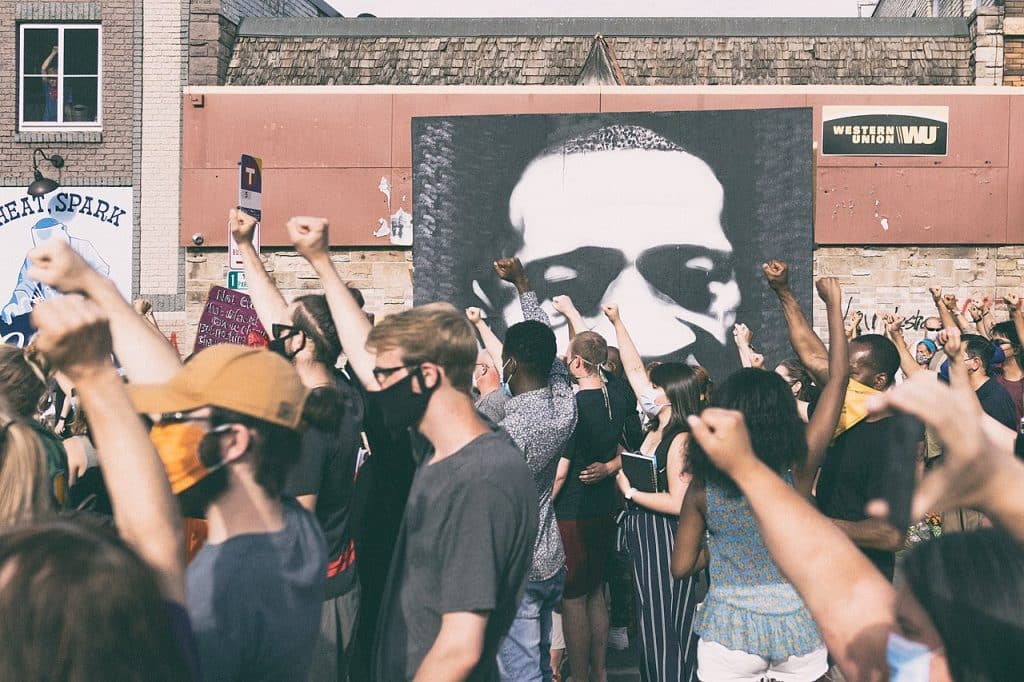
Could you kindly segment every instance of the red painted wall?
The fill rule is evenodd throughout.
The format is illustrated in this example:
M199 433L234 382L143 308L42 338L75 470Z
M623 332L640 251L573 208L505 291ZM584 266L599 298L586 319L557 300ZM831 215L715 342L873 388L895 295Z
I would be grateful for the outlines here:
M384 195L377 188L384 176L392 187L391 214L401 208L411 213L411 120L413 116L694 110L795 107L814 107L814 142L820 141L822 105L949 106L949 155L942 157L816 157L815 238L819 244L995 244L1024 242L1024 140L1024 97L995 88L778 88L430 88L193 88L184 94L181 245L190 246L193 233L203 233L207 247L226 243L226 214L237 198L237 161L242 152L261 156L264 163L264 215L262 241L267 245L287 244L283 225L289 216L303 214L325 215L332 221L331 242L338 246L389 246L387 239L372 236L379 220L390 216Z

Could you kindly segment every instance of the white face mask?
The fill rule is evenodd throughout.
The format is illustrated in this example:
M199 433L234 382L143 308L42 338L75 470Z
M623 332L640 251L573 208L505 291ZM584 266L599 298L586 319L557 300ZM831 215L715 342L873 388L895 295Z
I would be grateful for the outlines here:
M910 640L895 632L891 632L888 637L886 656L890 674L890 682L929 682L932 653L926 645L921 643Z
M926 330L925 331L925 338L932 341L937 341L940 331Z
M654 419L666 405L660 404L657 401L660 391L656 388L652 386L641 393L638 398L641 408L648 417Z

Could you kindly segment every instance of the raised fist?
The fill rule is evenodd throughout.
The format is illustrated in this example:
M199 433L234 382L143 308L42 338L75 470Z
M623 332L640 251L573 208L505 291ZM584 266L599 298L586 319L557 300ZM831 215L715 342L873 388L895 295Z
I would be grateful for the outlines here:
M229 225L232 236L239 245L252 243L253 242L257 220L251 215L240 208L233 208L229 213Z
M789 276L788 265L780 260L775 259L761 266L769 285L774 291L780 291L789 288Z
M497 275L503 280L514 284L521 281L526 277L521 263L518 258L513 257L511 258L505 258L494 261L493 266Z
M840 305L842 293L840 284L838 279L834 277L822 277L817 280L816 285L818 294L822 301L827 305Z
M70 295L38 302L34 308L32 315L32 324L39 330L35 340L35 347L48 361L53 368L60 369L74 382L90 369L111 364L112 342L108 321L98 305L78 295Z
M605 304L601 306L602 313L614 324L620 320L619 308L617 304Z
M91 277L101 277L80 255L73 250L68 242L62 239L50 239L28 253L31 266L28 272L28 277L51 287L63 293L84 292Z
M482 310L477 307L468 307L465 312L468 319L473 325L479 325L482 321Z
M575 309L574 303L570 297L566 295L559 295L552 298L551 301L552 305L556 311L565 316L574 311Z
M738 347L739 346L749 346L753 337L752 331L743 323L736 323L733 328L734 339Z
M315 256L328 253L328 238L329 222L324 218L299 216L291 218L286 225L290 240L300 255L308 260Z

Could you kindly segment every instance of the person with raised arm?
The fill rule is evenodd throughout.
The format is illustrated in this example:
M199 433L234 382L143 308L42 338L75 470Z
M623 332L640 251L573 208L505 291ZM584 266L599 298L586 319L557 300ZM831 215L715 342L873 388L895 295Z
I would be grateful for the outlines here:
M523 452L532 473L539 512L539 527L531 567L518 613L498 656L501 679L516 681L551 680L550 653L552 612L561 599L565 578L565 555L552 502L553 487L560 457L564 454L577 422L576 403L565 364L556 357L556 340L549 321L518 259L505 257L492 264L501 279L515 286L525 319L507 330L501 352L502 375L511 396L504 406L504 416L499 423Z
M884 334L894 345L900 357L900 368L906 378L910 377L919 372L927 370L931 356L918 358L911 353L904 336L903 329L904 318L894 313L881 313ZM922 356L921 343L932 344L931 354L937 349L931 341L924 339L918 345L918 356Z
M346 373L335 368L343 350L325 295L303 295L288 304L265 268L253 245L256 218L241 209L232 209L229 218L232 233L241 252L253 307L271 338L269 348L292 363L304 385L332 405L329 430L310 425L302 434L300 457L289 473L284 490L317 517L328 545L327 586L321 620L321 628L309 676L310 682L335 682L347 680L353 637L359 613L359 594L350 505L359 454L362 447L362 422L365 409L360 389Z
M511 395L502 373L498 368L502 361L503 345L483 318L482 309L470 306L466 311L467 318L474 327L483 343L483 347L478 355L477 369L482 380L481 394L476 403L477 409L495 423L500 423L505 417L505 405ZM484 388L490 389L484 393Z
M713 408L690 420L694 436L717 468L732 479L749 502L764 541L782 574L796 587L818 625L831 654L847 680L1015 680L1024 662L1024 554L1019 543L1024 537L1024 504L1017 492L1024 483L1024 466L1012 457L1013 434L985 416L972 391L962 361L956 359L951 368L951 387L942 386L934 375L919 375L870 401L875 414L895 409L912 413L938 432L946 448L946 460L925 476L914 497L913 516L947 506L980 506L1000 528L940 537L914 547L903 561L906 579L898 592L863 556L845 535L755 455L741 413Z
M63 293L82 293L101 308L109 323L113 341L113 350L128 379L134 382L151 383L167 381L181 369L181 358L164 336L132 307L112 281L95 270L63 240L51 239L32 250L27 254L31 264L29 271L30 277Z
M308 261L321 281L331 317L348 361L349 372L355 386L364 391L363 429L369 446L369 454L359 468L353 485L350 506L352 534L355 545L356 567L359 579L359 615L349 662L350 679L371 679L372 657L381 606L405 508L417 464L428 456L430 445L413 429L389 425L378 403L369 398L372 393L380 391L381 387L373 373L374 357L365 347L372 325L352 290L343 281L331 261L329 247L329 222L326 218L299 216L289 220L286 227L290 240L298 253Z
M23 525L0 532L0 568L4 577L0 590L0 623L4 652L0 660L0 676L4 679L38 679L56 674L67 679L149 679L164 682L198 679L198 665L186 604L184 540L181 517L162 466L111 361L112 345L108 323L99 307L77 295L40 302L33 309L32 322L39 332L34 343L49 365L65 373L77 385L80 399L89 411L120 538L87 524L38 516L20 519ZM32 432L22 433L17 418L0 425L0 440L5 440L5 448L22 447ZM75 604L75 610L53 608L53 598ZM58 641L64 656L55 662L54 647ZM4 495L15 496L8 487Z
M693 628L700 636L698 647L698 676L703 680L764 678L814 682L828 670L827 651L809 613L792 586L779 574L760 536L749 505L731 480L714 466L696 442L689 449L689 469L695 475L683 501L672 559L672 572L678 579L693 575L710 562L711 586ZM802 494L809 497L816 474L841 411L849 371L838 280L825 277L817 282L818 293L826 304L831 344L829 350L829 382L824 388L810 424L805 427L788 386L776 373L750 368L734 373L715 391L714 407L739 410L752 426L751 439L757 457Z
M842 410L828 454L823 461L816 489L816 501L820 510L825 514L856 543L884 574L892 578L895 567L895 553L902 545L905 533L882 519L869 517L864 510L867 501L879 495L886 486L888 447L895 433L913 432L915 441L914 452L900 453L924 461L924 428L918 423L900 423L912 419L904 415L885 417L869 415L866 407L867 399L888 389L894 384L901 359L893 343L879 334L861 334L848 343L849 378ZM802 362L818 381L827 382L829 371L828 364L822 364L820 353L825 347L809 325L789 285L787 264L775 259L763 267L766 277L782 303L791 341Z
M649 429L639 449L639 453L653 457L658 481L657 492L639 491L621 470L616 477L617 484L627 502L628 510L621 523L619 543L631 558L640 641L641 678L648 682L668 679L686 681L695 679L697 638L692 636L692 620L698 599L696 578L679 581L674 579L669 569L679 510L691 477L684 472L688 434L685 418L703 409L702 382L695 369L681 363L662 363L648 373L616 306L608 303L602 309L614 327L625 373L649 421ZM651 595L667 595L658 600Z

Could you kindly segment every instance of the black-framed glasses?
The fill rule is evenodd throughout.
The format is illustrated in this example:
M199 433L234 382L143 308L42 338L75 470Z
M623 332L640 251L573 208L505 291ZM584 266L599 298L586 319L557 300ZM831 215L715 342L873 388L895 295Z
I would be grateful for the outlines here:
M408 370L412 373L416 372L420 369L420 364L412 364L408 365L401 365L393 367L384 368L380 367L375 367L371 370L373 375L378 384L382 384L389 378L399 371L404 369Z
M300 330L291 325L281 324L274 323L271 327L271 331L274 339L286 339L298 334Z

